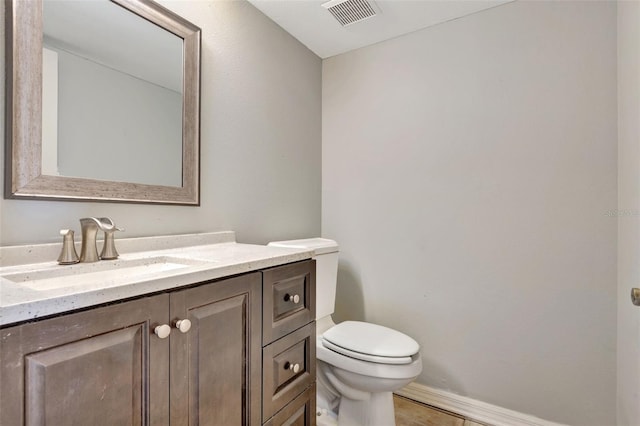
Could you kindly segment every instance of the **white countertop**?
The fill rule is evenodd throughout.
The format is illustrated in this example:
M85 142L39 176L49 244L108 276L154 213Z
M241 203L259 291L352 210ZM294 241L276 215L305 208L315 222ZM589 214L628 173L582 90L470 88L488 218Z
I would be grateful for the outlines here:
M56 260L63 244L51 244L5 247L0 247L0 325L5 325L161 291L311 258L314 253L306 249L277 247L237 243L233 232L210 233L124 239L116 240L116 246L121 255L117 260L69 265L58 265ZM132 276L127 275L131 271L136 271Z

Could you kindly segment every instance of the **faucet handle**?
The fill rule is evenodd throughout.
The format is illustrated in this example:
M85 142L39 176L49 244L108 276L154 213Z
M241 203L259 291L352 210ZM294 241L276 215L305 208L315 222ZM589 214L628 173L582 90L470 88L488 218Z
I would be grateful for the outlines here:
M124 229L116 227L110 219L106 218L100 218L100 221L106 220L110 221L111 229L103 228L104 234L104 242L100 257L103 260L110 260L117 259L119 255L115 247L115 243L114 234L117 231L124 231Z
M79 262L80 260L77 253L75 248L74 235L74 231L69 229L60 229L60 235L63 236L63 246L60 255L57 260L59 264L63 265L70 264L74 264Z
M99 229L105 232L114 231L116 227L112 219L107 217L101 217L97 218L93 218Z

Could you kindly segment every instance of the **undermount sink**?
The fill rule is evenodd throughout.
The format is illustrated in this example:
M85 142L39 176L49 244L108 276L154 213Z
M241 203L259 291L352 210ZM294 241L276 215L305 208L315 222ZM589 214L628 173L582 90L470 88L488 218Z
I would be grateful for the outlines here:
M198 260L169 256L158 256L154 257L135 259L120 259L90 263L82 263L4 275L3 278L20 285L38 291L54 290L60 288L109 284L116 285L120 282L142 281L147 277L161 272L165 273L175 270L212 263L213 261Z

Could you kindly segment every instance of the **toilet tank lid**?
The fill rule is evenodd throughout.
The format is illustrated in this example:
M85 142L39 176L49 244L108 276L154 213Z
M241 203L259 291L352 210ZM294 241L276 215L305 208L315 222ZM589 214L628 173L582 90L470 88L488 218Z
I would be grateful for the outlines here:
M365 354L384 357L405 357L415 355L420 349L419 344L412 338L396 330L370 323L355 321L344 321L326 331L323 335L323 339L348 350Z
M310 250L314 250L316 255L330 253L339 251L339 245L333 240L322 238L309 238L307 239L302 239L281 241L277 241L268 243L269 246L292 248L301 248Z

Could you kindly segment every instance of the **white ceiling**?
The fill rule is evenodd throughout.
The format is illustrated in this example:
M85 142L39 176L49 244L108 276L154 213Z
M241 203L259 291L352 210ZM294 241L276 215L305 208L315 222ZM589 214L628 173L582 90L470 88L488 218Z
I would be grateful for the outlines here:
M247 0L320 57L326 58L408 33L513 1L515 0L384 0L370 1L378 11L377 16L344 27L321 5L329 0Z

